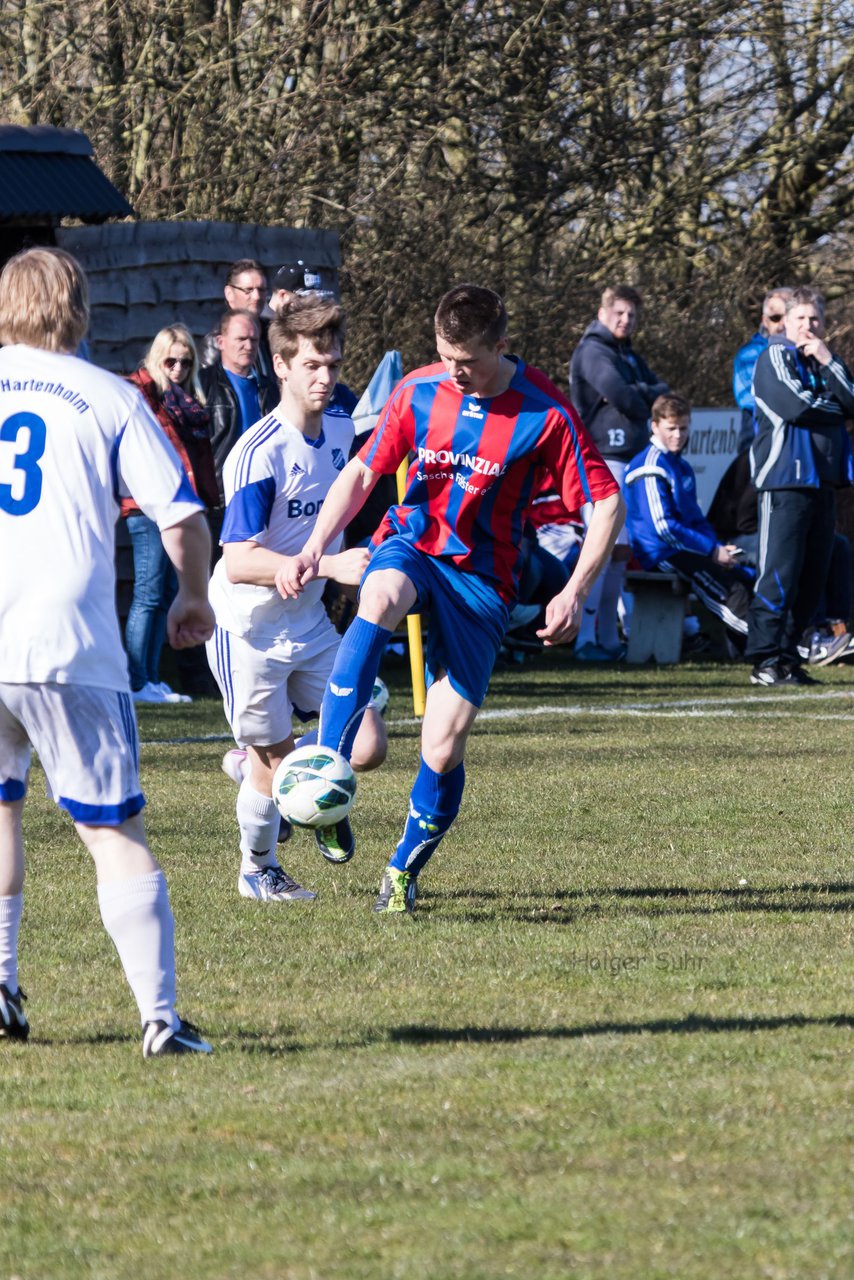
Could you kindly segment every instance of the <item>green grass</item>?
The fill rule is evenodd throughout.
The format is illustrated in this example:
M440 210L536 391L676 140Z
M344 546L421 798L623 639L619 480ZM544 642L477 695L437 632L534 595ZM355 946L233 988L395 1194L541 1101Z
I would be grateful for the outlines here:
M143 1062L134 1007L97 911L92 868L35 775L28 810L28 880L20 965L33 1031L28 1045L0 1044L5 1123L0 1138L0 1280L234 1277L369 1280L384 1277L653 1280L658 1277L806 1279L850 1276L852 832L854 668L827 670L820 693L752 691L743 668L700 663L667 670L580 671L561 655L497 676L485 709L519 714L479 720L471 741L463 814L427 873L417 917L400 923L374 918L370 909L383 865L397 838L419 750L400 671L393 672L389 763L359 784L356 860L344 869L325 865L305 832L287 847L287 869L321 894L314 905L273 908L237 898L233 787L218 770L224 742L143 747L150 842L167 872L178 925L180 1006L215 1042L213 1059ZM142 709L142 741L226 732L218 707Z

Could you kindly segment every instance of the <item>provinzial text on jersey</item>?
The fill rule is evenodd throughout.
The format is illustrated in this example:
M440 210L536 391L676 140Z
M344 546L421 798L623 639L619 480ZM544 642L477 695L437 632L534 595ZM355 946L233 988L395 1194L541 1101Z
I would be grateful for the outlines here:
M60 382L48 382L32 379L19 380L15 379L0 379L0 393L26 391L41 392L58 396L68 402L80 413L87 412L90 407L88 402L74 390L66 387Z
M489 476L497 476L503 474L506 469L499 464L481 456L460 453L450 450L434 450L419 446L417 450L419 461L428 465L437 464L441 465L464 466L474 473Z

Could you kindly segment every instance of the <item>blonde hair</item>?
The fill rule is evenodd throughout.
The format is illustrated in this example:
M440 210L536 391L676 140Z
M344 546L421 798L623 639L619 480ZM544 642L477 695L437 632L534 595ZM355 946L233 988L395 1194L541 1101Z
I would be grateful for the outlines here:
M0 275L0 344L19 343L49 351L75 353L89 326L89 295L86 277L78 261L66 251L55 248L34 248L20 252L7 262Z
M198 377L199 365L198 356L194 340L189 330L181 323L162 328L154 338L143 360L143 366L151 376L162 395L169 387L171 382L162 367L172 345L178 343L187 349L192 359L188 379L189 385L195 398L203 405L206 401Z

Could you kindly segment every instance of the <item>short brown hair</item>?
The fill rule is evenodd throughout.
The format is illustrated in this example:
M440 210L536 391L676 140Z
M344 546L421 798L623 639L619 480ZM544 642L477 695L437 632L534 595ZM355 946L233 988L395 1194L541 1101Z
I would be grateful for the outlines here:
M7 262L0 276L0 344L20 343L49 351L75 352L89 327L89 301L88 284L81 265L72 255L58 248L32 248L19 253Z
M306 296L295 296L282 307L270 324L268 336L271 351L288 364L298 352L301 337L311 341L319 352L327 354L336 346L343 352L346 333L346 314L343 308L333 300L310 294Z
M674 419L686 417L690 417L692 409L690 401L684 396L674 393L667 393L658 396L653 403L651 411L651 418L654 423L666 419Z
M238 276L248 271L254 271L260 273L264 278L266 283L266 272L260 263L256 259L239 259L230 266L226 283L228 285L233 286L235 281Z
M479 340L494 347L507 333L507 314L503 301L499 295L490 289L468 283L464 283L454 287L441 298L434 319L436 334L444 340L458 346Z
M642 297L636 289L626 284L616 284L605 288L601 296L601 307L606 308L611 306L617 301L631 302L639 311L643 305Z

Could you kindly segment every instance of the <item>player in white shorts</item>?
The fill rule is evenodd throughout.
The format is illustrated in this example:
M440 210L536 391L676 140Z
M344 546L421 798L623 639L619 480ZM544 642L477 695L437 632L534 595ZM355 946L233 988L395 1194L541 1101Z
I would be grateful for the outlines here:
M18 979L17 953L24 884L23 812L33 747L38 752L51 796L69 813L95 862L99 908L141 1012L144 1056L210 1051L210 1046L175 1010L174 922L162 871L148 849L140 811L145 803L139 784L137 729L115 608L114 536L120 497L129 494L157 525L179 576L179 591L167 618L170 643L178 648L203 642L212 632L213 618L206 596L210 543L206 522L176 455L136 388L72 355L89 324L86 277L74 259L60 250L34 249L12 258L0 277L0 441L0 857L0 1037L25 1040L30 1032Z
M240 770L237 809L241 856L238 889L242 896L267 901L290 902L313 899L316 895L297 884L278 863L276 847L281 822L272 795L272 779L279 762L294 749L293 721L316 717L340 640L322 603L324 581L313 582L298 600L284 598L277 587L282 564L301 548L313 527L326 494L347 461L355 430L349 415L326 411L341 367L345 321L343 309L327 299L297 299L271 323L269 334L273 363L282 390L278 408L244 434L227 458L223 471L226 505L221 539L224 551L211 579L210 600L216 615L216 632L208 644L209 661L223 694L225 711L237 744L246 749L246 770ZM369 707L362 722L352 760L354 768L375 768L386 758L386 732L378 711ZM365 548L340 551L340 538L321 562L321 576L357 586L370 554ZM354 844L347 820L314 831L319 849L328 860L339 864L351 858Z

